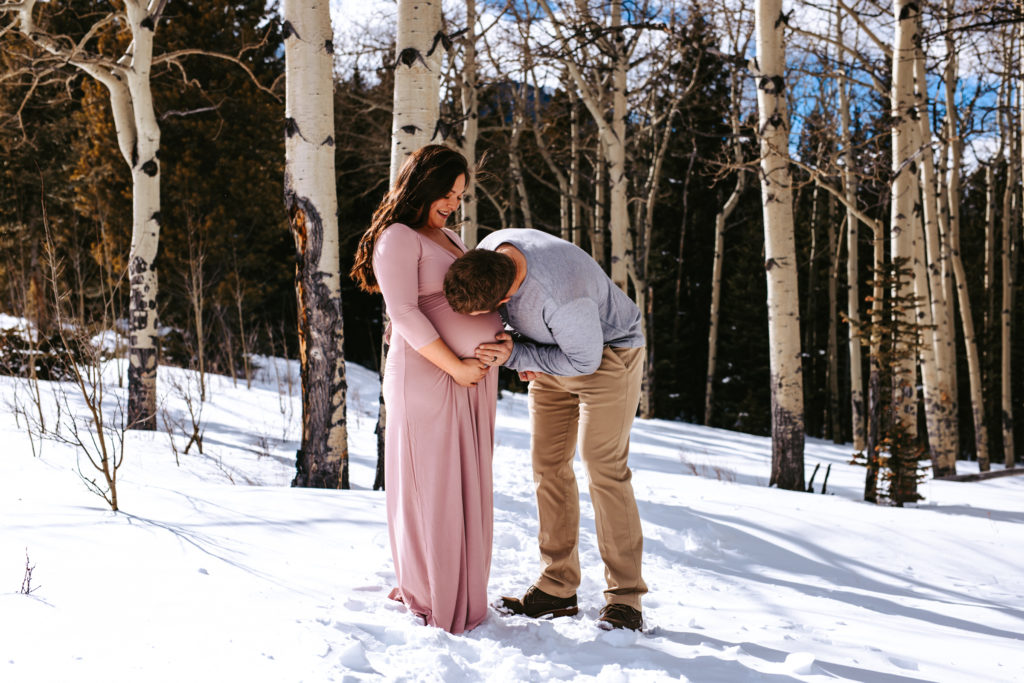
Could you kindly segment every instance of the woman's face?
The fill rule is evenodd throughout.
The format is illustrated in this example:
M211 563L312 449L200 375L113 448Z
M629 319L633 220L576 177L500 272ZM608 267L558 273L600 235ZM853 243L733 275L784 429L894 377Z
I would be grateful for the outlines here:
M427 227L438 229L442 228L446 223L449 217L459 206L462 199L466 184L466 178L465 174L460 174L456 179L453 185L447 195L431 203L426 223Z

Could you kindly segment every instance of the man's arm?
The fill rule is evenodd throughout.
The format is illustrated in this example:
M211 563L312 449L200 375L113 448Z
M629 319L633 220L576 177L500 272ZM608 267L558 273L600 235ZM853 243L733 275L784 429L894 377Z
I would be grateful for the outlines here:
M584 298L565 304L551 314L546 322L555 340L555 344L541 344L528 340L516 340L505 365L520 372L531 371L560 376L577 376L591 374L600 366L604 347L602 327L597 303Z

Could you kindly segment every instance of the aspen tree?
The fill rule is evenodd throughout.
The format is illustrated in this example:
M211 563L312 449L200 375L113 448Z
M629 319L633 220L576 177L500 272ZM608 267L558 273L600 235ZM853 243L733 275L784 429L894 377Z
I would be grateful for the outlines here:
M737 174L735 185L729 197L715 218L715 235L713 256L711 305L709 318L710 322L706 371L704 425L710 425L713 405L714 381L716 369L718 332L720 315L720 303L725 224L737 206L747 183L747 174L743 166L742 142L740 136L740 97L738 75L734 69L730 75L730 125L732 140L733 163Z
M755 11L756 59L752 65L757 83L758 118L761 160L760 164L765 242L765 267L767 276L773 454L770 484L792 490L803 490L805 486L803 469L804 427L803 386L801 367L799 303L793 217L792 188L788 149L789 125L785 90L786 69L783 33L786 17L783 13L781 0L757 0Z
M827 368L829 403L829 433L833 442L839 444L843 443L840 421L840 400L838 358L838 304L837 297L839 258L839 235L837 235L835 217L835 195L828 195L828 210L827 227L829 251L829 274L827 286L829 305L829 319L827 345Z
M348 488L348 458L346 417L346 383L343 348L343 324L341 303L338 219L334 156L333 37L327 0L285 0L283 7L286 71L285 140L285 203L296 248L296 282L298 310L298 332L302 387L302 438L293 486L324 488Z
M954 0L945 0L946 23L945 28L947 59L945 76L946 136L949 152L946 194L948 215L949 245L950 260L954 276L967 359L975 442L975 451L980 471L990 470L990 460L987 435L984 419L983 388L981 378L981 369L965 271L960 252L960 206L961 200L960 179L963 142L961 138L958 112L956 108L955 91L957 79L957 55L953 35Z
M477 33L477 13L475 0L466 0L466 27L461 42L463 46L463 67L460 74L461 85L460 96L464 120L460 150L469 162L469 171L460 208L462 221L461 238L468 248L474 248L478 241L478 210L479 204L476 194L476 175L475 171L476 147L479 136L478 64L476 47Z
M627 291L628 257L632 249L628 205L628 181L626 166L627 73L631 50L627 48L623 31L622 12L622 0L611 0L609 16L609 40L599 40L611 62L607 67L610 71L611 108L608 116L599 94L587 81L572 57L566 58L565 65L577 88L580 98L598 128L600 141L599 160L607 174L608 190L608 222L611 249L609 269L611 279L623 291ZM548 16L564 51L568 51L570 46L560 27L561 23L551 9L548 0L538 0ZM604 259L597 257L603 247L603 240L597 241L593 239L600 236L601 222L595 215L595 228L591 244L596 260L602 264Z
M918 109L922 114L918 117L919 163L922 204L924 254L914 259L924 261L926 278L915 274L915 283L921 283L917 293L921 298L921 305L928 307L929 319L923 331L924 344L931 344L934 350L933 370L929 369L934 378L926 380L926 409L929 428L929 445L932 458L932 474L937 477L955 474L959 439L958 434L955 383L955 337L951 305L945 288L943 261L949 250L944 247L940 221L942 214L933 153L931 149L932 136L927 103L927 77L923 50L919 43L915 61L915 74Z
M933 294L927 266L924 231L934 215L933 207L927 204L928 191L924 192L925 202L921 202L920 182L927 183L931 149L922 133L928 128L919 121L927 116L927 84L923 49L918 38L921 18L907 19L911 28L912 59L911 76L912 103L906 129L912 158L909 163L910 171L914 176L911 183L913 201L909 240L911 280L916 306L907 313L907 320L916 319L918 326L916 349L923 387L925 414L930 452L933 467L940 467L943 460L947 459L948 437L943 412L947 405L942 399L937 360L937 346L936 329L933 323L933 303L939 294ZM914 409L912 418L916 424L917 408L915 372L909 378ZM908 438L914 437L916 431L906 430ZM897 403L894 408L901 409L906 407ZM912 358L907 368L913 369Z
M399 171L407 156L434 140L439 116L439 98L442 57L441 40L442 17L440 0L399 0L398 6L392 136L392 152L390 170L390 185L393 185Z
M897 0L893 7L895 18L892 57L892 82L890 100L890 115L892 122L892 169L890 241L890 257L894 263L901 259L913 262L913 243L918 217L917 199L918 195L916 151L914 130L917 126L917 119L922 113L918 111L913 89L914 83L915 37L919 23L919 5L913 0ZM916 435L917 409L913 355L903 348L893 348L893 357L902 365L892 373L895 384L892 389L892 413L912 439ZM912 285L897 278L895 286L901 290L892 292L894 300L905 300L910 296L905 288ZM906 324L913 319L913 311L894 309L894 324Z
M1016 105L1023 113L1020 84L1015 90L1010 76L1004 78L1007 93L1000 117L1000 127L1002 131L1002 155L1006 162L1006 185L1004 193L1001 226L1001 264L1000 357L1001 412L999 421L1002 432L1004 463L1006 468L1015 468L1014 420L1012 396L1012 313L1014 306L1015 267L1012 231L1021 214L1018 173L1020 169L1015 153L1022 144L1021 131L1013 126L1014 98L1012 94L1016 90ZM1014 31L1008 31L1006 39L1009 43L1004 60L1004 72L1009 72L1011 65L1017 63ZM1024 25L1020 33L1024 37Z
M129 260L130 301L129 305L128 428L150 430L156 429L157 321L157 273L155 264L159 243L160 219L160 130L154 110L150 79L153 62L154 35L167 0L122 0L122 11L100 15L81 43L45 32L36 25L34 12L38 0L25 0L0 9L4 12L18 11L19 17L17 28L31 41L65 63L87 74L108 89L119 149L132 172L132 235ZM122 19L133 38L124 53L115 58L92 54L86 43L105 27Z
M859 270L859 237L860 223L853 208L856 204L857 185L853 170L852 138L848 79L840 76L838 84L841 146L842 150L842 180L846 211L847 263L847 316L849 323L848 347L850 380L851 426L854 450L861 453L865 448L865 422L861 344L854 332L860 321ZM843 13L837 2L835 23L837 42L841 45L844 37L842 25Z

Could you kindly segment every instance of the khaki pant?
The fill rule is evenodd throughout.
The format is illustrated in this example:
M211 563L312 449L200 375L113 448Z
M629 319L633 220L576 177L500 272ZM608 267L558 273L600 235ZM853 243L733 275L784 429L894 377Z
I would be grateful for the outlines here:
M579 495L572 464L578 438L581 457L587 471L592 502L594 506L599 549L605 565L606 601L641 608L641 596L648 591L641 575L643 537L628 466L629 436L639 399L645 354L644 348L605 348L600 368L593 374L575 377L540 376L530 383L529 400L532 429L531 447L539 517L539 541L543 570L536 585L545 592L562 598L575 594L581 579L578 550L579 528Z

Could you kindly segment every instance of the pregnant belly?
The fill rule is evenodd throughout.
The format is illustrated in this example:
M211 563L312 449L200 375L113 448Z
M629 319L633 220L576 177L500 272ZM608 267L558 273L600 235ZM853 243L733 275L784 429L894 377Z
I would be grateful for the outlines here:
M461 358L473 357L476 346L481 343L494 341L495 335L503 329L500 317L497 313L474 316L459 314L452 310L444 296L440 295L421 298L419 305L421 310L432 323L440 336L453 352Z

